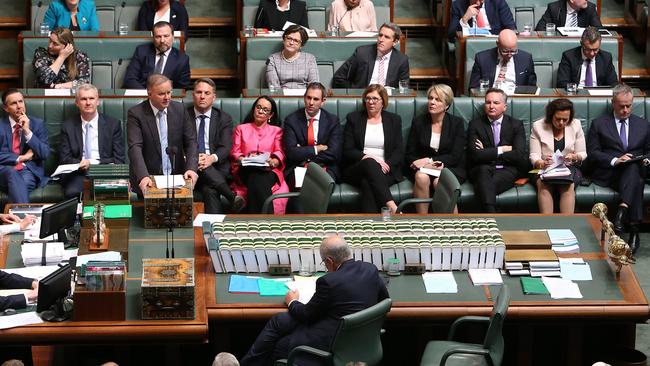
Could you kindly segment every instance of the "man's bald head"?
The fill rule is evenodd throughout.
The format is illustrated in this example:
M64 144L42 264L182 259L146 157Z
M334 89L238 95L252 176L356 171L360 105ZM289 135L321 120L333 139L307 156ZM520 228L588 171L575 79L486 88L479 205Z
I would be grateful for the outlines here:
M321 258L325 263L329 271L335 271L340 265L342 263L352 258L352 253L345 239L340 236L335 234L326 237L320 245L320 252ZM330 269L330 264L332 265Z
M514 53L503 52L506 51L513 51L517 50L517 35L513 30L509 29L503 29L499 34L497 41L497 47L501 56L505 61L509 61L513 54Z

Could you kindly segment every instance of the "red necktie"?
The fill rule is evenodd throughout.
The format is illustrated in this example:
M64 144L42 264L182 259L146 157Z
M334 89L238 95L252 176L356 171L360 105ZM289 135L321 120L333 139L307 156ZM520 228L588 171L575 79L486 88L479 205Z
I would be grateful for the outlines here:
M310 146L314 146L315 144L315 140L313 124L314 122L314 117L311 117L309 121L307 135L307 144Z
M485 19L483 14L479 11L478 15L477 16L477 22L476 26L480 28L485 28L486 26L486 24Z
M12 149L15 154L20 155L20 146L21 142L20 131L20 126L16 124L14 128L13 138L12 145ZM15 169L18 170L22 170L24 166L22 162L20 162L15 165Z

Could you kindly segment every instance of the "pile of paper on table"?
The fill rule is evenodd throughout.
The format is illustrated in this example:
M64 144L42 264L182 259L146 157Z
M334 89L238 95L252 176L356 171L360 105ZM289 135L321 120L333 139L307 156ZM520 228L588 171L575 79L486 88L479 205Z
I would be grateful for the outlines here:
M552 248L555 252L562 253L579 253L580 251L577 238L573 232L569 229L552 229L547 231L552 244Z
M536 277L545 276L560 276L560 265L557 256L553 250L547 249L525 249L523 250L506 250L505 259L505 267L509 275L514 276L519 276L523 275Z
M48 242L46 243L23 243L21 249L21 255L25 266L44 265L54 265L59 263L64 260L65 251L63 242Z

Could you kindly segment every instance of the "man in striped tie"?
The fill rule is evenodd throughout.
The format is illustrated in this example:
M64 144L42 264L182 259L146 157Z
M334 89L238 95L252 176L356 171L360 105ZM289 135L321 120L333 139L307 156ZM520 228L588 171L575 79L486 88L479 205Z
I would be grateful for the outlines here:
M545 12L537 24L535 29L538 31L545 31L547 23L552 23L559 27L578 27L585 28L591 26L598 28L603 27L597 12L596 5L586 0L559 0L554 2L549 3Z

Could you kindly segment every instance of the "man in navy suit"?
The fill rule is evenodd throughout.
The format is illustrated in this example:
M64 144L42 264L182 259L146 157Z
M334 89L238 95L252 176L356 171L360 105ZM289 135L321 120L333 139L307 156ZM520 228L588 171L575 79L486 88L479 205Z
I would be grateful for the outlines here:
M376 44L357 47L353 54L333 75L332 84L333 88L365 88L371 84L378 84L395 88L399 87L399 81L409 80L409 62L408 57L395 48L401 37L401 30L395 23L385 23L380 27Z
M480 79L488 79L491 86L505 90L512 89L516 86L536 86L537 80L531 53L517 49L517 36L514 31L507 29L500 32L499 36L496 43L497 47L479 52L475 55L475 59L470 77L469 88L478 88Z
M580 42L581 46L563 52L562 57L557 72L556 84L558 88L565 88L568 83L576 83L579 87L590 86L614 86L618 81L611 53L600 49L602 37L596 28L590 27L583 32Z
M585 28L591 26L601 28L602 24L597 13L596 5L585 0L559 0L554 2L548 3L546 11L540 19L535 28L536 31L545 31L547 23L552 23L559 27L578 27Z
M620 236L623 232L623 226L626 220L630 222L630 235L628 243L634 252L640 247L639 228L643 215L643 197L644 181L646 174L646 167L650 162L650 126L647 120L632 114L633 94L631 88L624 84L618 84L613 89L612 106L613 114L606 114L592 121L587 138L587 149L589 165L593 182L601 186L609 186L618 192L621 200L613 223L615 232Z
M306 305L298 301L299 294L296 290L286 293L285 300L288 306L288 312L281 313L272 317L261 332L248 352L240 361L241 366L268 365L273 361L282 358L286 358L290 350L300 345L305 345L328 350L335 334L341 317L370 307L389 296L384 280L380 277L376 267L370 263L355 261L345 240L341 237L335 235L325 238L320 246L320 255L329 273L317 279L315 293Z
M29 203L29 193L36 188L46 185L48 180L44 173L45 162L49 155L48 134L43 120L27 115L23 95L19 90L12 88L5 91L2 96L3 108L7 115L0 120L0 190L8 194L8 203Z
M295 187L295 168L304 166L310 162L314 162L325 168L336 182L340 178L339 164L341 156L342 132L338 116L330 113L322 108L326 100L326 88L319 82L312 82L307 87L304 97L305 108L296 111L288 116L284 122L284 128L283 139L286 156L286 166L284 172L285 176L291 185Z
M516 30L516 25L511 10L505 0L454 0L451 6L451 17L448 28L448 37L450 41L454 40L457 32L474 27L488 30L493 34L498 34L504 29Z
M144 44L137 47L126 71L124 82L124 88L131 89L145 89L148 76L155 73L166 75L173 83L173 88L182 89L190 88L190 68L189 57L172 46L174 38L173 35L173 28L170 23L163 21L158 21L153 28L153 43Z
M468 140L467 144L469 160L469 174L475 190L485 212L492 213L496 212L496 195L501 193L514 186L515 180L519 178L522 173L528 171L528 158L525 151L526 143L523 123L505 114L507 106L507 96L501 89L489 89L486 94L484 108L485 115L472 120L468 127Z
M64 175L62 182L66 198L78 197L83 189L83 183L90 165L97 164L125 164L125 158L124 139L120 121L106 115L98 113L97 109L100 103L98 91L96 87L90 84L84 84L78 88L74 102L80 111L80 115L66 120L62 125L60 137L60 164L79 164L79 171Z
M229 173L230 163L229 157L233 142L232 131L232 116L212 106L216 97L214 82L208 78L201 78L194 83L193 98L193 106L187 109L190 118L196 122L198 149L198 179L196 188L202 193L206 214L217 214L222 213L221 196L223 196L229 201L234 212L239 212L245 203L243 198L234 194L227 183L226 179Z
M25 308L28 302L35 301L38 295L38 281L15 274L10 274L0 270L0 289L30 289L26 294L22 294L7 296L0 296L0 311L10 308L17 309Z

